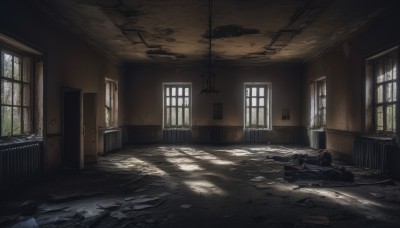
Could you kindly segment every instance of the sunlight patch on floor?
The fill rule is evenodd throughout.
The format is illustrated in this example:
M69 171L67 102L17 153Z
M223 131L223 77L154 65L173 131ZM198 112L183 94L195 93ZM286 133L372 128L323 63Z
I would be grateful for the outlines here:
M184 184L188 186L191 190L197 193L204 195L219 195L224 196L228 195L227 192L218 187L212 183L206 180L198 180L194 181L184 181Z

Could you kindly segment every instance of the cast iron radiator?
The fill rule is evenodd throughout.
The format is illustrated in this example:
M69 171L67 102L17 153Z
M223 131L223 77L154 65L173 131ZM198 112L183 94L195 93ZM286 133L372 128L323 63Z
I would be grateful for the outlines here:
M163 139L164 143L188 143L191 141L192 133L191 135L191 130L187 129L164 129L163 132Z
M106 153L121 149L122 147L122 134L121 129L109 129L111 130L106 130L104 133L104 153Z
M325 147L325 131L321 130L311 130L310 129L309 134L310 147L316 149L324 149Z
M267 130L261 130L247 129L244 131L245 135L244 133L245 138L244 139L246 143L268 143L267 136Z
M14 186L19 185L25 184L30 182L41 176L42 170L42 159L43 155L42 148L42 142L36 141L29 141L31 142L26 142L3 145L0 146L0 192Z
M390 173L390 165L391 159L395 150L395 146L391 139L373 138L366 138L359 137L354 140L353 147L353 160L355 165L359 167L372 169L380 171L385 174Z

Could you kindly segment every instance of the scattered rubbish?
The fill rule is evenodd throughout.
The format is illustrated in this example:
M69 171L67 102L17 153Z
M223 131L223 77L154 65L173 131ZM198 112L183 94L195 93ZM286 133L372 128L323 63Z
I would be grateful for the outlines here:
M332 156L328 151L324 150L320 150L316 156L312 156L305 154L294 154L287 156L277 156L267 157L267 159L272 159L276 161L284 162L288 162L300 165L306 164L310 164L324 166L330 166L332 162Z
M370 196L371 195L377 198L384 198L385 196L385 195L378 193L370 192Z
M148 204L144 204L142 205L133 205L132 209L135 210L141 210L151 208L155 206Z
M20 222L10 227L13 228L37 228L39 227L35 219L36 218L31 218L22 222Z
M184 204L180 206L182 207L181 208L187 209L191 207L192 206L188 204Z
M265 180L266 180L266 178L262 176L259 176L252 178L251 181L259 182Z
M330 225L330 221L327 217L323 216L305 216L307 217L303 217L303 224L307 224L318 225L328 226Z
M311 198L312 197L307 197L302 199L301 199L294 202L293 204L295 205L307 207L312 207L316 206L314 202Z
M267 183L259 183L254 186L258 189L267 189L271 188L271 184Z
M95 205L99 206L99 208L106 210L115 210L117 209L122 205L118 202L107 202L103 203L99 203Z
M49 195L49 199L51 202L58 203L62 203L77 200L84 198L89 197L95 196L100 194L102 193L90 193L86 194L74 193L72 194L67 194L63 195L53 194Z
M308 169L307 167L301 168L299 168L292 166L285 165L284 167L285 171L285 175L284 179L288 181L289 182L293 182L298 180L299 179L308 179L321 180L328 181L326 180L339 181L344 181L353 182L354 180L354 176L350 171L346 171L343 167L328 169Z
M136 193L145 191L149 189L150 188L140 188L134 191Z
M238 169L235 168L230 168L229 171L234 171Z
M161 199L158 197L152 197L150 198L144 198L133 200L132 199L131 203L135 204L146 203L144 202L149 202Z
M101 220L108 216L111 213L107 211L105 211L99 215L94 217L90 222L87 227L92 228L90 227L95 227L99 224Z
M127 214L126 216L123 212L119 211L112 211L110 215L115 218L119 220L127 218Z
M158 197L164 197L172 195L170 194L172 193L164 192L160 194L159 193Z

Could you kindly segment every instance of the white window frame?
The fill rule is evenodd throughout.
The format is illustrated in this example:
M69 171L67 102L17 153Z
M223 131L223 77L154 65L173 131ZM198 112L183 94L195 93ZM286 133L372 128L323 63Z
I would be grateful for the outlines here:
M105 85L104 83L105 93L104 92L105 101L104 99L105 104L104 123L106 128L110 128L117 127L117 119L118 111L117 113L118 105L118 85L116 80L106 77L105 78ZM110 103L108 105L107 102L107 83L111 84L110 85L110 89L109 94L110 98L109 99ZM108 124L107 122L107 118L106 109L110 109L110 119Z
M270 82L245 82L243 88L243 126L244 130L272 130L272 83ZM252 102L250 98L254 98L251 93L249 97L246 96L246 89L247 87L254 88L254 87L261 88L259 87L264 87L264 106L260 106L258 105L256 106L257 112L257 122L259 122L259 111L258 113L259 108L263 107L265 111L264 114L264 125L262 126L247 126L246 117L247 119L247 111L246 113L247 106L251 106ZM258 103L260 98L259 95L259 91L257 88L257 94L255 98ZM248 105L246 104L247 102L246 98L249 98L249 103ZM249 114L250 112L250 107L249 109ZM249 123L250 125L250 121L249 119Z
M6 49L0 46L0 61L1 59L0 68L0 77L1 81L0 86L0 93L3 86L3 81L5 82L12 83L12 93L14 93L14 85L19 85L20 89L19 93L20 97L20 104L14 104L14 100L12 96L11 104L4 103L0 99L0 112L2 113L3 107L7 107L11 108L11 130L10 134L3 135L1 123L0 124L1 127L0 132L0 137L14 136L31 134L33 131L33 122L32 113L33 109L32 94L33 76L32 61L32 57L28 55ZM5 77L4 73L3 58L5 54L12 56L13 61L12 70L12 74L11 78ZM19 120L20 128L18 133L14 132L14 123L16 114L13 112L20 108ZM14 58L19 58L19 71L20 79L14 78ZM3 117L0 120L2 122ZM29 90L26 92L27 88Z
M326 126L326 120L327 106L326 102L327 92L326 84L327 86L326 77L324 76L313 81L311 84L310 92L311 96L310 125L315 128L325 128ZM324 94L321 94L320 86L318 86L322 83L325 83ZM323 106L321 101L324 97L325 99L325 106ZM324 113L322 113L322 110L324 110ZM324 117L321 116L324 115Z
M168 82L162 84L162 88L163 110L163 114L162 123L163 129L179 129L186 130L184 129L190 130L192 125L192 84L189 82ZM183 88L183 95L180 96L178 95L173 96L176 98L181 98L184 100L185 96L185 88L189 88L189 99L188 97L189 102L188 106L189 110L189 118L187 126L183 123L186 121L182 118L182 125L178 125L178 121L174 122L176 123L175 125L169 124L167 124L167 119L166 121L168 108L172 106L172 100L169 100L169 104L171 105L167 105L168 103L167 99L171 99L172 95L172 89L168 97L167 95L167 89L172 87L176 88L181 87ZM178 104L178 100L176 99L175 104L175 108L180 109L178 108L182 108L182 115L184 115L184 105L180 106ZM169 116L171 117L171 113ZM177 90L176 93L178 92Z

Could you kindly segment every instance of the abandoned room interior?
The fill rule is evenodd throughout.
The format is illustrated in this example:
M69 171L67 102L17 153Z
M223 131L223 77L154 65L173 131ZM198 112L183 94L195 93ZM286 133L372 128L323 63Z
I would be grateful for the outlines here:
M0 227L300 227L400 227L400 120L396 120L400 109L397 104L399 75L400 15L397 0L182 0L149 1L139 0L0 0L1 99L0 104Z

